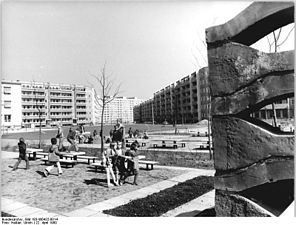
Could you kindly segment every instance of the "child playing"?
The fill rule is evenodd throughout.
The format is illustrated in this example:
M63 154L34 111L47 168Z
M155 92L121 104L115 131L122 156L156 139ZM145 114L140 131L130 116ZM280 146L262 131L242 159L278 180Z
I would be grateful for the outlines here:
M12 171L15 171L18 167L18 166L22 160L25 160L26 164L26 170L30 169L29 168L29 162L28 158L26 154L26 145L24 139L25 138L20 138L19 141L18 145L19 151L19 156L18 160L13 167Z
M137 145L136 143L132 143L132 144L129 151L126 151L125 155L131 157L128 161L127 167L128 173L134 175L134 180L133 185L138 185L137 180L138 175L139 171L139 161L137 149ZM125 178L121 179L124 181L126 177L125 175Z
M110 143L110 148L109 148L105 150L104 151L102 156L103 160L103 164L106 168L107 182L108 189L111 186L110 181L110 174L111 174L113 181L116 187L117 185L118 187L118 183L115 177L112 167L113 167L112 164L111 156L115 154L114 143Z
M51 143L52 145L50 146L48 158L49 163L53 164L51 165L46 168L45 167L44 176L46 177L48 176L50 172L54 167L56 165L58 169L58 175L61 175L62 173L62 171L59 160L60 158L59 156L60 154L58 149L57 140L56 138L51 138Z

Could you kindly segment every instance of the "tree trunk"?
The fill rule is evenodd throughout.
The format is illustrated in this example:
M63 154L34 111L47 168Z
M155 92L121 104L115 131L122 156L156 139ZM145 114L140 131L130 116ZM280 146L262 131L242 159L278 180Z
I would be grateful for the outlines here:
M104 123L104 119L103 114L104 116L104 110L105 106L103 102L102 110L101 119L101 134L102 134L100 138L101 138L101 154L103 154L104 148L104 138L103 140L104 134L104 125L103 127Z
M39 110L39 150L41 147L41 113Z

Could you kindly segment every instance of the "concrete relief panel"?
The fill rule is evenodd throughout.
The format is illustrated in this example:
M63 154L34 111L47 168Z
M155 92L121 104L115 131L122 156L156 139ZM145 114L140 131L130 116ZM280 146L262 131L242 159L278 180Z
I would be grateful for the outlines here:
M216 201L215 208L217 216L279 216L289 205L294 199L294 136L292 132L285 132L260 120L251 117L252 113L269 104L287 98L294 97L294 51L271 53L261 52L249 46L271 32L294 21L294 2L255 2L234 18L225 24L207 29L206 34L208 49L209 75L211 98L213 143L214 153ZM279 199L273 196L274 190L278 191ZM273 201L280 201L276 205Z

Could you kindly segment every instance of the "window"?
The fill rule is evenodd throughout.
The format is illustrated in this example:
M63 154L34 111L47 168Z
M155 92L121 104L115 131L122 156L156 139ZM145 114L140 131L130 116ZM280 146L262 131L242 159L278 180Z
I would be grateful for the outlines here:
M4 108L11 108L11 101L4 101Z
M4 121L7 122L11 122L11 115L4 115Z
M4 94L9 95L11 94L11 87L5 87L4 85Z

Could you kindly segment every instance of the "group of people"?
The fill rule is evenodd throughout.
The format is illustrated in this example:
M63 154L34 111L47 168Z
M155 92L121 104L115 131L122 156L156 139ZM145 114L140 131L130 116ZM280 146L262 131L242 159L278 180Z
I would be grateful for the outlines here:
M50 172L54 167L55 166L57 166L58 170L58 175L60 175L63 173L61 167L59 160L60 159L60 155L59 146L57 140L57 138L51 138L51 145L49 149L49 152L48 159L51 164L51 165L45 168L44 172L43 172L45 177L47 177ZM12 171L15 171L18 167L22 160L24 160L26 163L26 169L27 171L30 167L29 164L29 160L27 154L26 155L27 146L25 142L24 138L21 137L19 140L18 146L19 150L19 156L17 161L13 167Z
M102 156L102 164L106 167L107 182L108 188L111 185L110 176L112 177L115 186L121 185L125 182L126 178L130 176L134 176L133 185L138 185L137 180L139 172L139 164L138 151L139 143L136 141L132 143L130 148L123 152L122 146L123 134L123 125L117 124L112 135L112 140L110 144L110 147L104 150ZM51 138L51 145L49 148L48 161L50 162L50 166L46 167L44 171L43 170L44 177L47 177L56 165L58 172L58 176L62 175L63 172L60 163L60 152L64 150L63 141L64 137L62 127L58 125L58 132L56 137ZM28 157L26 153L26 144L24 138L20 138L18 143L19 151L19 156L18 160L13 167L13 171L17 169L21 161L24 160L26 163L26 169L29 169L29 161ZM67 136L67 140L71 145L68 150L77 146L77 135L76 131L70 128ZM73 150L78 151L78 148Z
M141 137L140 134L139 130L137 128L134 132L131 127L130 127L128 131L128 134L129 138L137 138ZM144 139L148 139L149 137L148 138L148 133L146 132L144 132L142 138Z
M137 180L139 172L139 168L138 147L137 143L132 143L131 148L123 152L119 145L115 142L110 142L110 148L105 149L103 153L102 160L102 165L106 167L107 184L109 188L111 184L110 179L110 174L112 178L115 186L124 184L127 177L132 175L134 176L133 185L138 185Z

